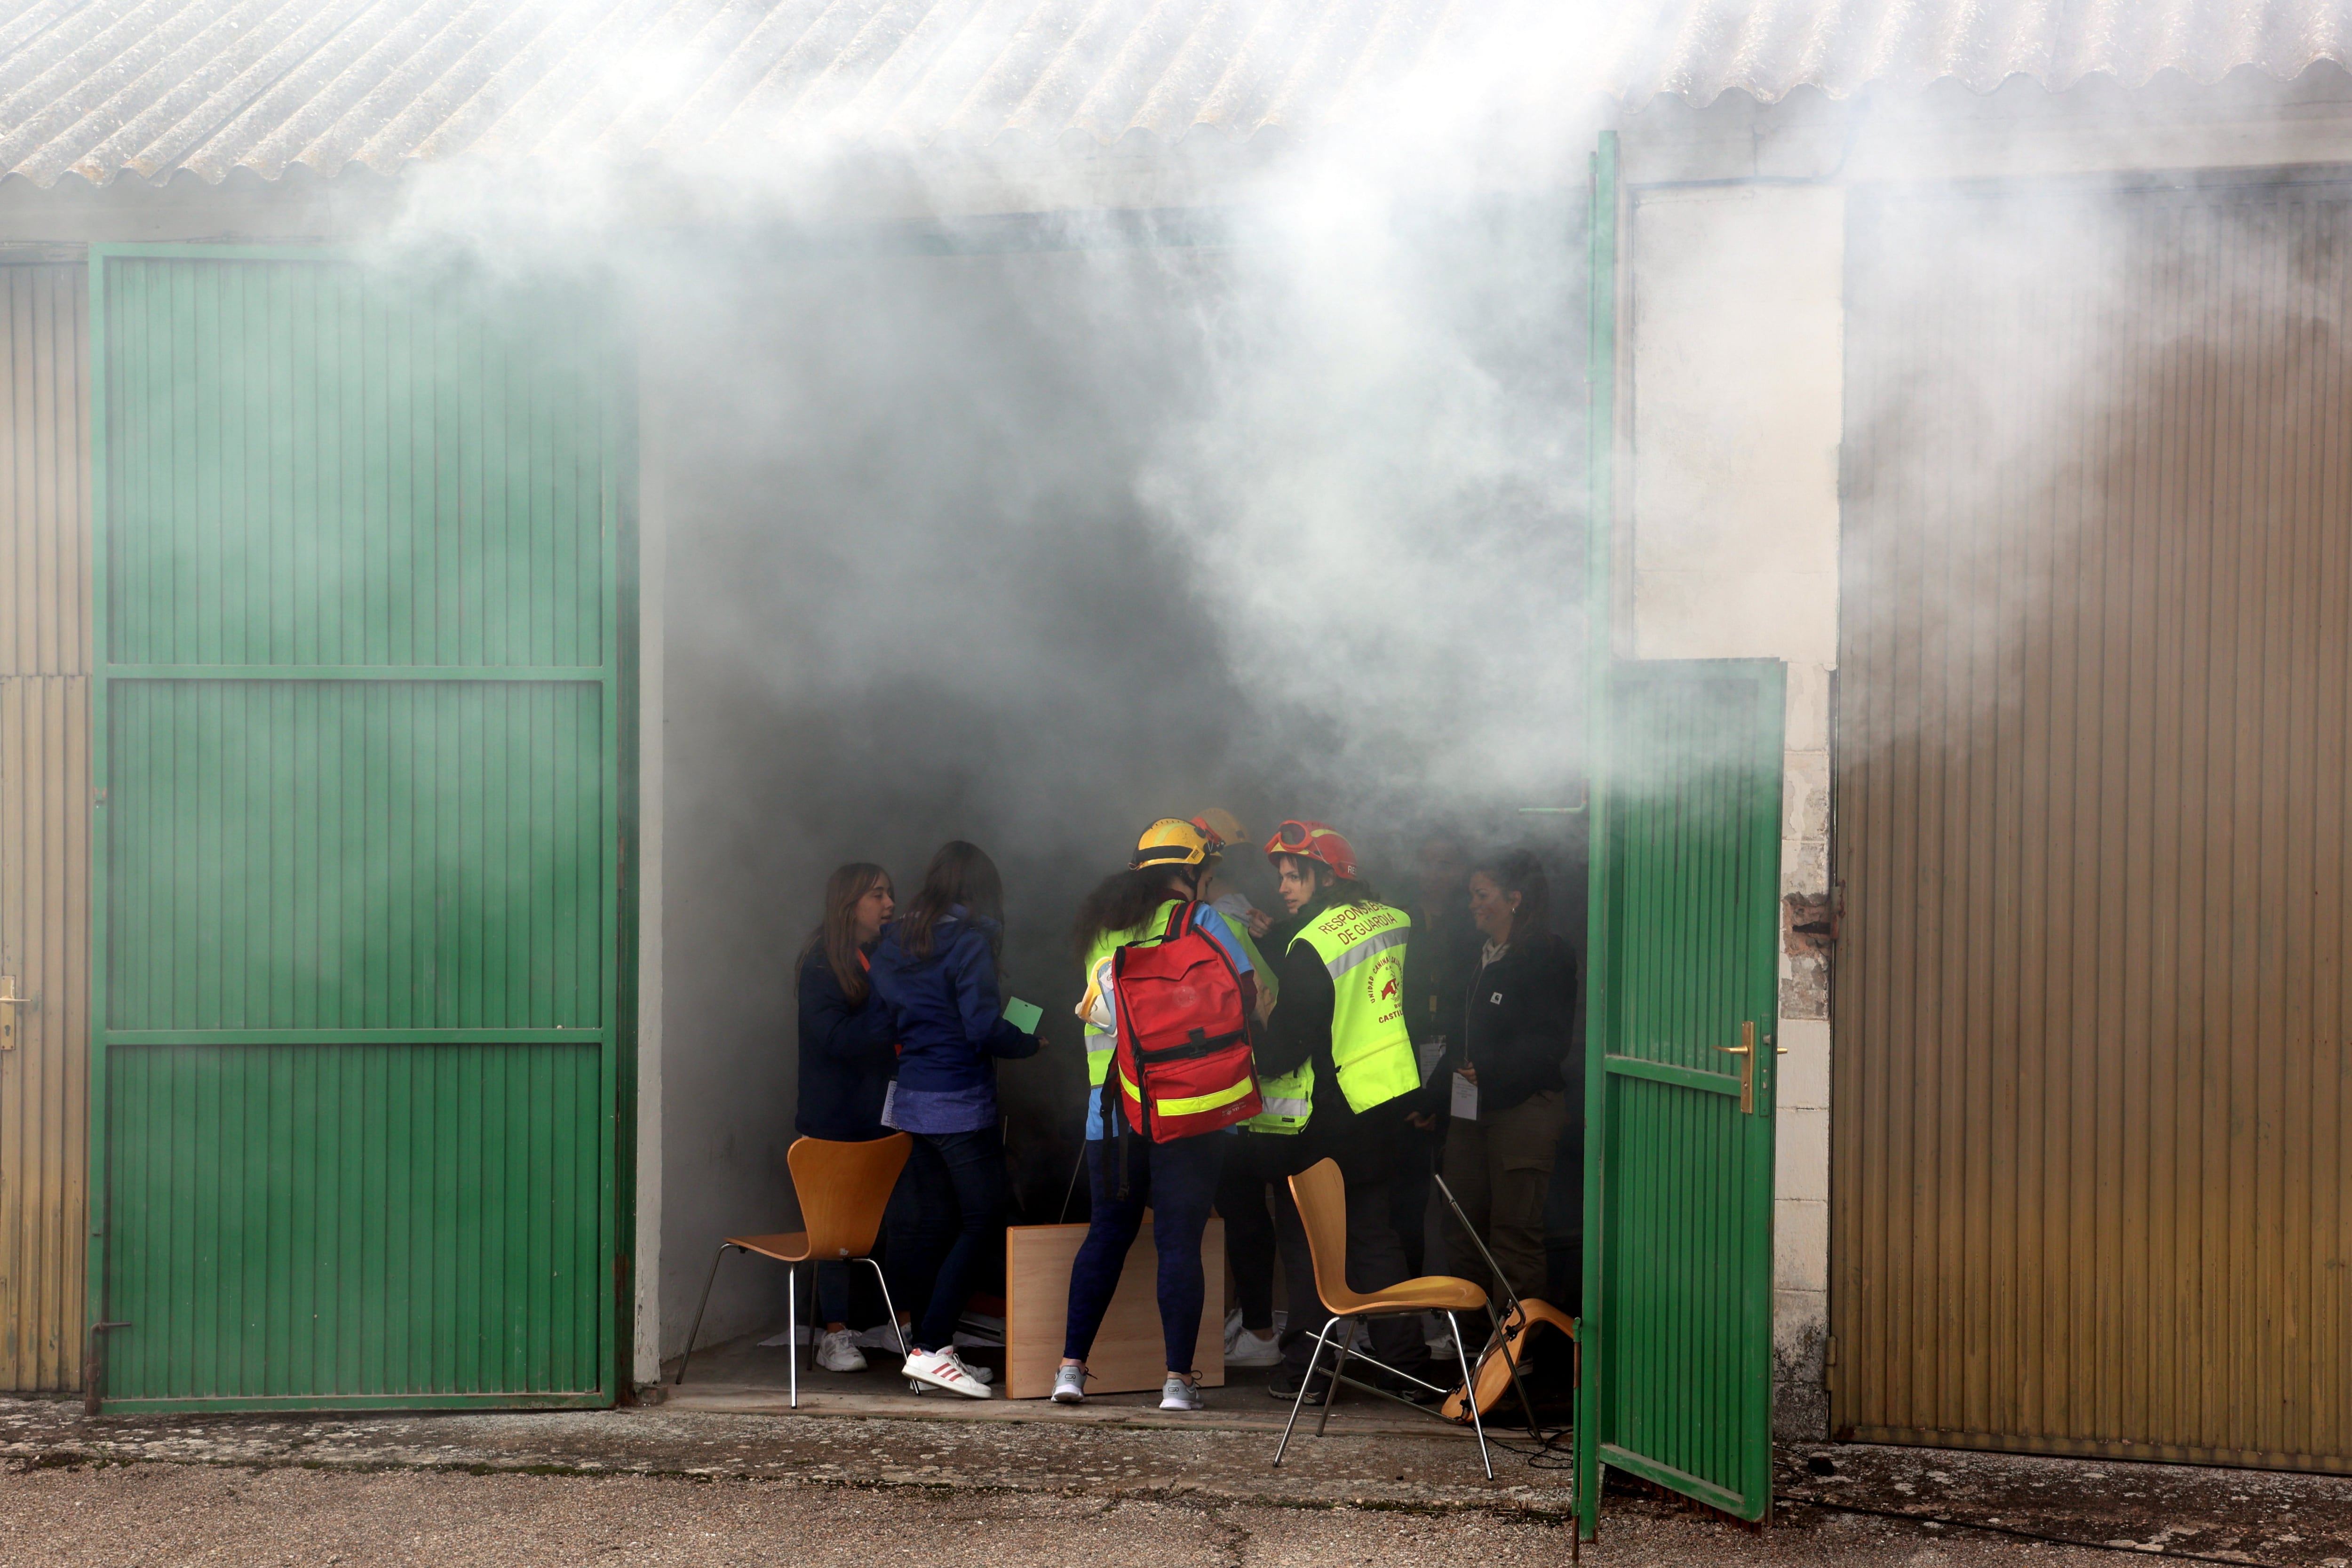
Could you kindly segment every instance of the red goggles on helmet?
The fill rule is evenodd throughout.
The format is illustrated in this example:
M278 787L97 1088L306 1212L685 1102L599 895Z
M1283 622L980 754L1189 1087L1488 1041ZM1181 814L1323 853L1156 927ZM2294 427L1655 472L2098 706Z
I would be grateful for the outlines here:
M1358 870L1357 857L1348 840L1335 829L1313 820L1290 819L1281 822L1264 848L1269 858L1287 855L1313 860L1325 866L1339 879L1355 879Z

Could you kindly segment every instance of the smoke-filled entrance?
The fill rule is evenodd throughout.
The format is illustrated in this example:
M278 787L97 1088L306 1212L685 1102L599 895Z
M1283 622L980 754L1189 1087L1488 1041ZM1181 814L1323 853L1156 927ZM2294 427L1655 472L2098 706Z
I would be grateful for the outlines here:
M1424 318L1397 331L1388 363L1333 363L1328 340L1359 280L1312 285L1304 321L1276 323L1311 259L1269 244L1132 243L1067 226L1027 247L756 258L728 251L672 258L645 281L646 493L662 665L660 1353L677 1355L716 1238L782 1222L793 1106L793 972L832 866L872 859L908 889L942 839L979 842L1004 870L1008 988L1045 1007L1048 1049L1001 1068L1016 1223L1085 1217L1085 1183L1073 1184L1083 1112L1072 914L1153 817L1223 808L1262 838L1283 816L1311 816L1344 826L1384 895L1409 896L1423 841L1450 835L1474 854L1527 844L1549 862L1564 936L1580 937L1583 784L1578 756L1580 301L1573 226L1558 203L1528 203L1402 247ZM722 1270L702 1343L782 1321L781 1278ZM1277 913L1270 873L1254 846L1229 859L1228 880ZM1573 1289L1574 1204L1554 1211L1555 1272ZM1499 461L1486 413L1546 436ZM1388 426L1398 395L1436 405L1412 434ZM1488 617L1487 647L1459 635L1470 607Z

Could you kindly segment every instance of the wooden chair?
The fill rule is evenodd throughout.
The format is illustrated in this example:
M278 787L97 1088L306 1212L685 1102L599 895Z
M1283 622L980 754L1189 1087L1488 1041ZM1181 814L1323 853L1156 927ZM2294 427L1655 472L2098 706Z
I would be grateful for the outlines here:
M1472 1375L1456 1313L1486 1310L1486 1294L1474 1282L1452 1277L1432 1276L1405 1280L1368 1294L1354 1291L1346 1283L1346 1195L1344 1180L1336 1161L1326 1159L1288 1179L1309 1247L1318 1294L1331 1317L1318 1333L1274 1462L1279 1465L1327 1344L1337 1344L1337 1355L1316 1435L1323 1435L1345 1371L1354 1325L1360 1321L1433 1311L1446 1316L1462 1369L1464 1389L1471 1386ZM1474 1403L1470 1409L1486 1479L1493 1479L1491 1459L1484 1435L1482 1415ZM1431 1384L1422 1384L1438 1394L1449 1392Z
M912 1146L911 1135L900 1131L881 1139L856 1143L800 1137L789 1147L787 1159L805 1228L803 1232L727 1237L714 1258L675 1383L682 1384L720 1261L730 1249L767 1257L788 1266L789 1403L797 1407L798 1336L798 1285L800 1266L810 1265L812 1361L818 1326L814 1266L819 1261L863 1262L875 1270L887 1314L906 1354L908 1348L879 1265L871 1256L887 1205Z

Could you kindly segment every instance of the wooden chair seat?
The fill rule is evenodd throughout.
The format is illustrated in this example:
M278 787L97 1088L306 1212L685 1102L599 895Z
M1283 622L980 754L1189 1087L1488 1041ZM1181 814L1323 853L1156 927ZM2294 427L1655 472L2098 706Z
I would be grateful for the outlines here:
M1413 1311L1480 1311L1487 1308L1487 1299L1482 1289L1467 1279L1434 1275L1405 1280L1367 1294L1318 1281L1328 1310L1343 1316L1361 1314L1385 1315Z
M808 1261L812 1256L807 1231L748 1237L730 1237L726 1238L726 1244L782 1262L794 1263Z

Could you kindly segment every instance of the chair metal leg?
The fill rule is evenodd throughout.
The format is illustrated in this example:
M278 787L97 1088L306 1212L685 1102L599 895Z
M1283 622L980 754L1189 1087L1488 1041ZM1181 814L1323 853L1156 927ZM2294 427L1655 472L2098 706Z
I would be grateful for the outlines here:
M677 1376L670 1380L670 1388L687 1381L687 1362L694 1358L694 1341L703 1337L703 1312L710 1309L710 1286L717 1284L719 1278L719 1261L731 1250L741 1250L733 1241L719 1241L719 1249L710 1257L710 1272L703 1275L703 1300L694 1307L694 1327L687 1331L687 1350L677 1356Z
M1308 1366L1301 1377L1299 1388L1274 1462L1276 1467L1281 1463L1306 1394L1317 1369L1332 1324L1339 1320L1328 1320L1318 1333ZM1329 1390L1327 1389L1326 1400L1329 1399Z
M788 1355L788 1404L790 1408L797 1409L797 1381L800 1355L798 1326L798 1264L787 1263L788 1326L787 1341Z
M680 1367L673 1385L682 1384L708 1302L719 1264L728 1251L732 1247L732 1244L723 1242L716 1253L685 1349L682 1353Z
M1349 1327L1337 1342L1337 1353L1331 1383L1319 1415L1316 1434L1319 1437L1325 1435L1331 1408L1336 1402L1338 1391L1351 1348L1357 1321L1351 1318L1343 1320L1335 1318L1334 1322L1345 1322Z
M1483 1423L1478 1408L1472 1372L1457 1321L1452 1310L1446 1313L1463 1373L1465 1402L1470 1411L1480 1450L1486 1479L1491 1481L1494 1478L1490 1458L1483 1430ZM1507 1370L1511 1372L1516 1382L1516 1364L1510 1362L1507 1352Z
M887 1317L901 1347L902 1361L911 1355L911 1348L906 1338L904 1328L899 1324L892 1300L888 1291L885 1273L878 1262L870 1257L855 1260L862 1261L875 1271L878 1285L885 1300Z
M1527 1421L1530 1436L1540 1445L1544 1441L1539 1421L1525 1385L1513 1347L1514 1338L1507 1330L1507 1320L1498 1320L1480 1359L1481 1366L1488 1354L1499 1352L1503 1357ZM1521 1335L1526 1332L1528 1326L1524 1312L1520 1310L1517 1319Z

